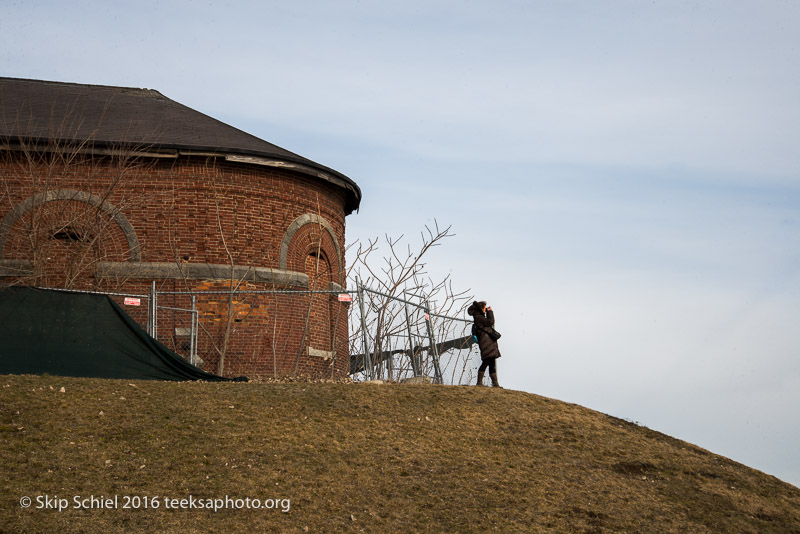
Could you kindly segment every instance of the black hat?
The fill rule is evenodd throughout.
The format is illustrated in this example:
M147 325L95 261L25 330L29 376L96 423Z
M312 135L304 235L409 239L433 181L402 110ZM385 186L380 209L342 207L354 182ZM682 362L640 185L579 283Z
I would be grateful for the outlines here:
M468 308L467 313L468 315L473 316L480 314L483 315L483 310L486 306L486 301L474 301L472 305Z

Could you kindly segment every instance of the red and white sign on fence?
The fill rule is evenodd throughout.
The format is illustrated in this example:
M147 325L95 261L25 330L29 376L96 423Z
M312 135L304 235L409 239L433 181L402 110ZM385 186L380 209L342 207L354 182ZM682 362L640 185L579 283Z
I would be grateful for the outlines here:
M353 299L351 295L346 293L344 294L339 294L338 297L338 301L341 302L352 302Z
M141 304L141 299L139 298L126 297L125 299L124 297L124 304L130 306L140 306Z

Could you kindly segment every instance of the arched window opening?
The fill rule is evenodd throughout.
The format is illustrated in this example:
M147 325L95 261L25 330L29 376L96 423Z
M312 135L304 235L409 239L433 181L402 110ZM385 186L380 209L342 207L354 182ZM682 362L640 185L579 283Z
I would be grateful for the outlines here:
M332 350L330 297L325 293L312 293L309 322L309 353L324 354ZM324 252L316 250L312 250L307 254L305 264L305 271L309 279L309 291L327 291L331 280L330 264Z
M93 240L92 236L89 232L70 226L60 228L52 230L52 239L70 243L76 242L87 243Z

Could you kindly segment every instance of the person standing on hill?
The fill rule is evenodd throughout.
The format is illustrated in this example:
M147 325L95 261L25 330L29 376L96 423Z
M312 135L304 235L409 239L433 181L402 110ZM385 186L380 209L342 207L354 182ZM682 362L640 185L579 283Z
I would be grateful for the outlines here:
M496 367L496 359L501 356L498 346L497 341L501 335L494 328L495 321L492 308L487 306L485 301L474 301L472 305L468 308L467 313L472 316L474 321L472 329L473 336L477 337L482 361L478 371L477 385L481 387L486 368L489 367L489 375L491 379L493 387L500 387L497 376Z

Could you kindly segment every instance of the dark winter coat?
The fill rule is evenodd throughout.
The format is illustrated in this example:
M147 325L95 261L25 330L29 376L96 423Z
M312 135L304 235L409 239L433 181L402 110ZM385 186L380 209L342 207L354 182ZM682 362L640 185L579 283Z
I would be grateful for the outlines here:
M485 315L477 305L473 304L468 310L468 314L473 315L475 334L478 338L479 347L482 361L492 358L499 358L501 355L499 350L497 341L491 338L489 334L493 329L495 323L493 311L489 309Z

